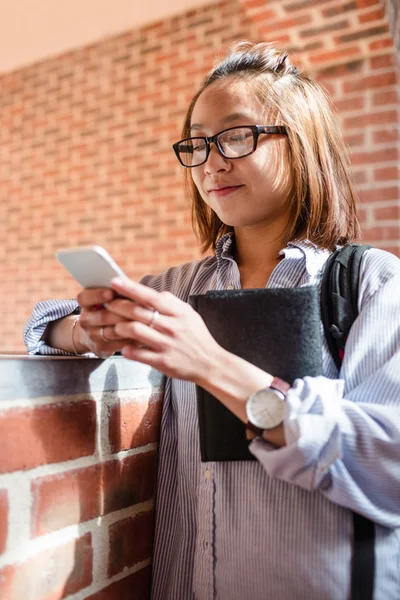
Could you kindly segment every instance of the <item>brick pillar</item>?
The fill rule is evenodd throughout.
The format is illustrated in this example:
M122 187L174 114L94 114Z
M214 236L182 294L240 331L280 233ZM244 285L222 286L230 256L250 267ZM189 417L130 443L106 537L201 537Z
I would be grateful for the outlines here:
M0 358L0 597L9 600L56 600L80 592L81 599L104 600L133 597L137 600L149 599L154 520L154 503L156 463L164 379L160 373L117 356L107 360L39 357Z

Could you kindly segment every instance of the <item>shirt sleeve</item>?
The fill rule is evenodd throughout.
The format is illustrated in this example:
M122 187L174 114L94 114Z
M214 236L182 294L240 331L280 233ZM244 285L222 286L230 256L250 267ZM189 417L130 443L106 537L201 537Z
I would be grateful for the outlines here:
M400 526L400 310L400 261L391 254L375 250L367 253L359 294L360 313L352 327L346 344L344 359L338 380L325 377L307 377L295 381L287 396L284 423L286 446L276 449L260 438L253 440L249 448L270 475L309 490L318 490L334 503L352 510L384 526L392 528Z
M49 346L41 339L46 328L49 323L57 320L72 314L79 314L80 308L76 300L49 300L40 302L35 305L32 313L24 327L23 332L23 338L29 354L66 355L71 355L68 352Z

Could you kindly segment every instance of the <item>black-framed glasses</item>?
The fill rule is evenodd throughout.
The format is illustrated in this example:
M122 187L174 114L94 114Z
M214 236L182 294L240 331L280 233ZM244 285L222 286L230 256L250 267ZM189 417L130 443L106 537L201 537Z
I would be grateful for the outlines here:
M287 130L285 126L250 125L246 126L236 126L222 131L211 137L193 137L184 139L173 144L173 149L181 165L187 168L191 168L199 166L203 164L207 161L210 151L210 144L214 143L220 154L224 157L230 159L237 159L250 155L256 150L259 136L261 134L287 134Z

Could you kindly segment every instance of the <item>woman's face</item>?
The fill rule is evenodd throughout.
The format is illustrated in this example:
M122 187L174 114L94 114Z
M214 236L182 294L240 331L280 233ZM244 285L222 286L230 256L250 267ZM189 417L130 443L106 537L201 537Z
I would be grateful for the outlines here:
M215 211L222 222L233 227L254 227L275 225L283 230L287 224L289 216L289 201L292 179L288 161L288 143L286 135L269 135L261 134L258 139L257 149L254 153L242 158L230 160L220 155L215 144L211 144L210 154L205 164L191 169L193 180L203 200ZM191 120L191 136L211 136L231 127L247 125L272 125L279 124L266 110L255 93L254 84L232 79L225 79L213 83L201 93L194 107Z

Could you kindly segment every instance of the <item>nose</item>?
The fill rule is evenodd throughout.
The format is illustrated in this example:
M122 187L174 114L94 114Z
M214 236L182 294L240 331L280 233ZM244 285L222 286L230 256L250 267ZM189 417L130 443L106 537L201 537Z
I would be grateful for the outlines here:
M205 164L204 165L204 170L206 174L210 174L221 171L227 171L231 169L231 162L219 153L218 149L214 143L211 143L209 155Z

